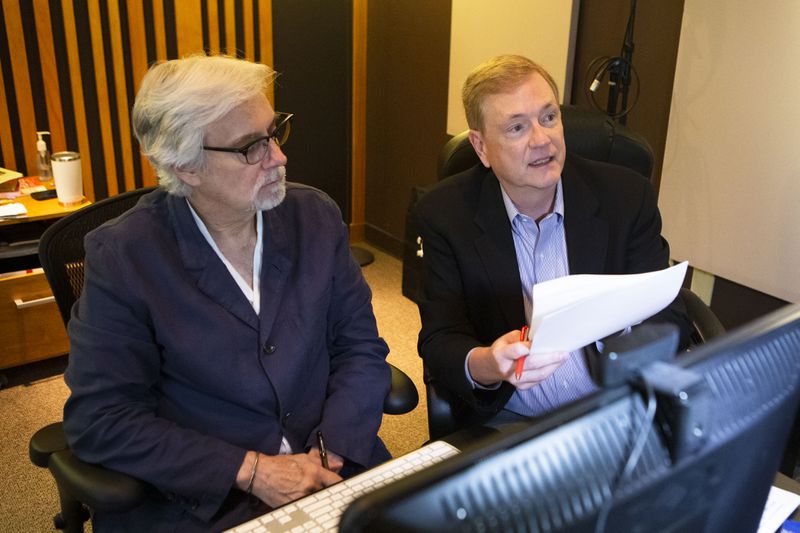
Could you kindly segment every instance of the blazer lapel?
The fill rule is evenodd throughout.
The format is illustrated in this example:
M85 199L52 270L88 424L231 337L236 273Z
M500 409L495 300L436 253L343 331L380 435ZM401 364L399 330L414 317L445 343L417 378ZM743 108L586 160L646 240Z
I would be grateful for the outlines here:
M599 202L593 191L570 163L568 158L562 173L562 181L564 200L566 241L570 274L602 273L606 258L609 228L607 222L597 216Z
M289 244L293 240L288 233L290 229L280 215L283 206L279 206L273 209L262 212L264 217L263 234L263 248L261 274L261 294L260 317L262 336L268 337L275 323L283 294L293 264Z
M524 306L519 272L511 227L502 197L499 182L492 172L487 172L481 190L474 222L481 230L475 240L476 249L488 277L493 287L493 292L510 328L519 327L520 320L524 319Z
M170 195L168 202L181 258L187 270L195 276L198 289L229 312L254 329L258 329L258 317L225 266L203 236L196 224L185 199Z

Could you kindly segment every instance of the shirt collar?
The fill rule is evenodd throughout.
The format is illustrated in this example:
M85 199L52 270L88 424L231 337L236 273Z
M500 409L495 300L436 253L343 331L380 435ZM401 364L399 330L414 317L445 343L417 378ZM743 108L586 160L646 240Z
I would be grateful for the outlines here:
M520 213L509 196L508 196L502 185L500 187L503 200L509 221L513 224L516 215L527 216L521 213ZM554 205L552 213L554 213L561 219L563 219L564 207L562 184L562 180L558 179Z

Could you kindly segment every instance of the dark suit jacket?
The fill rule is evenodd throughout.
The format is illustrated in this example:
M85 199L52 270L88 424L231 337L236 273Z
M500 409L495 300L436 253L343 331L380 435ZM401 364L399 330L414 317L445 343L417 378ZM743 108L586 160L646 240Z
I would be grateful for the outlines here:
M500 336L523 325L525 317L520 277L510 222L502 199L500 185L492 171L479 165L441 181L418 202L415 211L415 221L422 237L425 267L425 284L419 303L422 322L418 348L431 377L465 400L472 408L488 417L501 409L515 390L506 382L497 391L473 390L465 375L465 355L475 346L487 346ZM661 236L661 221L652 187L644 177L626 168L587 160L576 156L568 156L562 173L565 230L570 274L629 274L658 270L668 266L669 246ZM666 320L677 324L681 331L681 344L686 346L691 327L681 302L677 300L651 320Z
M389 348L378 335L369 289L350 253L347 231L336 204L320 190L288 183L286 199L277 207L264 213L261 313L257 316L232 277L197 228L185 200L158 190L142 198L132 210L86 236L85 287L69 321L70 359L65 378L72 392L64 411L64 428L73 451L82 460L101 464L149 482L160 491L143 506L123 516L97 516L100 522L138 525L138 530L156 531L156 522L207 531L221 525L214 516L231 490L247 449L277 455L283 433L297 454L315 444L316 430L324 432L329 449L358 465L371 466L389 457L377 436L384 399L390 387L390 372L385 360Z

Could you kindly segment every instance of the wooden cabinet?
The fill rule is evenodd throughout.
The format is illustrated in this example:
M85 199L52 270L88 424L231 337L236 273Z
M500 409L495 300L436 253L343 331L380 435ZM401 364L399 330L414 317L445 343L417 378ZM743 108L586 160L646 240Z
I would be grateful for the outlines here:
M35 272L7 277L0 279L0 369L6 368L61 355L68 353L68 340L62 320L43 272Z
M28 208L28 217L0 221L0 369L7 368L66 354L69 348L67 335L59 312L45 277L39 266L37 251L38 239L47 227L61 217L90 203L68 208L60 206L56 199L40 201L33 200L28 197L23 197L18 200Z

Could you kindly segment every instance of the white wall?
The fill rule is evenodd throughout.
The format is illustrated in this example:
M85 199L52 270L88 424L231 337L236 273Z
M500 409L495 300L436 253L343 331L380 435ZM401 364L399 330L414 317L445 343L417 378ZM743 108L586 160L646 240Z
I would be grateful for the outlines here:
M800 101L800 3L796 0L773 0L755 3L749 0L686 0L671 108L659 202L664 220L664 234L671 244L673 259L688 259L693 266L785 300L800 303Z
M461 98L461 88L468 73L479 64L496 55L512 53L524 55L539 63L552 74L558 85L562 100L570 88L571 82L574 36L577 25L578 0L452 0L452 14L447 131L451 136L467 129Z

